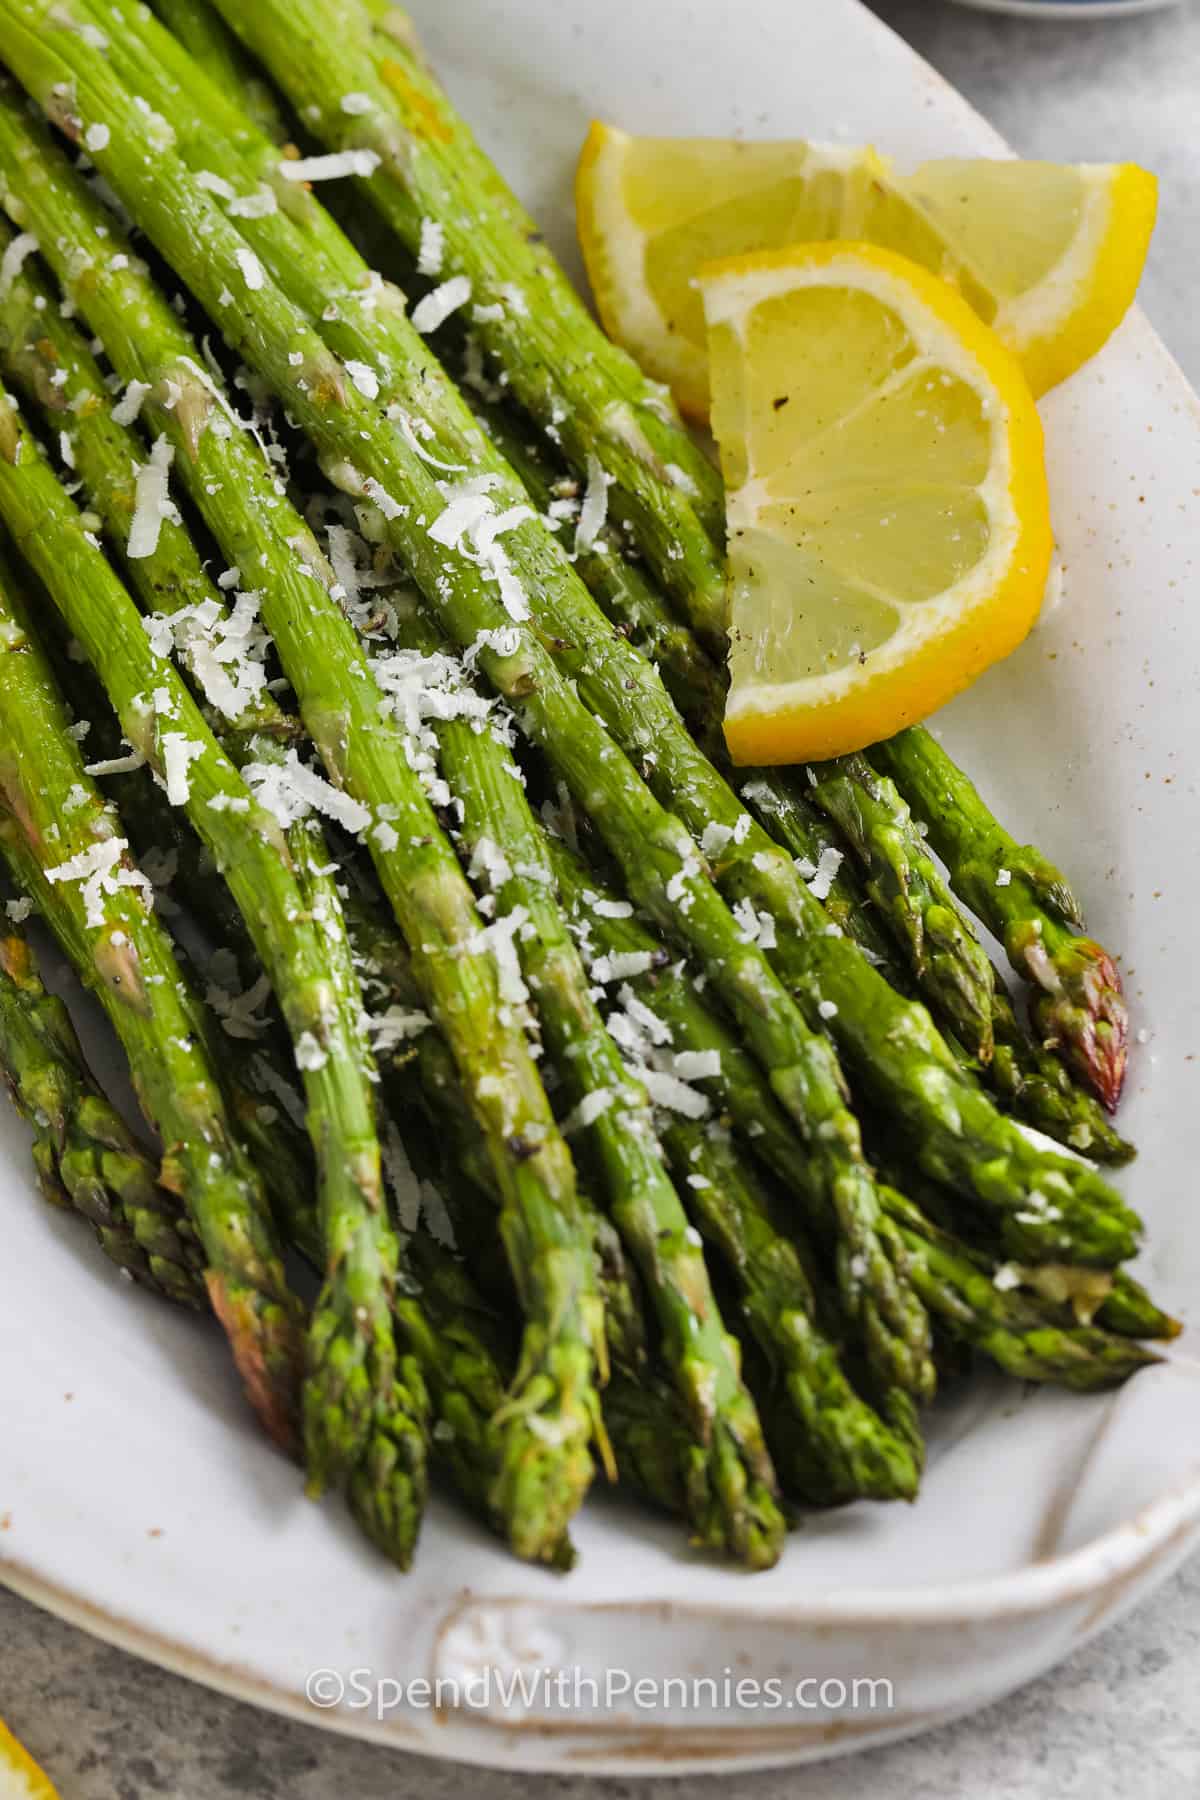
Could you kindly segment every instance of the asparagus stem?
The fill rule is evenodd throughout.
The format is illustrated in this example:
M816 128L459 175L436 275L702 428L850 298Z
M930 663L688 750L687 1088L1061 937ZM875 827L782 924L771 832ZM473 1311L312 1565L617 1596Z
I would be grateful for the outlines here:
M832 1054L823 1037L806 1026L748 927L719 902L688 835L612 748L608 736L535 634L509 617L526 609L510 594L494 598L475 557L459 540L451 551L420 524L444 510L446 490L431 477L430 456L446 467L443 451L490 465L487 477L512 497L512 557L542 598L586 619L594 610L559 547L536 521L523 518L523 493L402 318L388 316L392 383L419 380L409 400L416 417L423 407L428 450L392 431L354 387L339 386L340 371L289 296L312 277L300 258L282 253L288 221L272 216L238 220L288 292L266 279L248 295L249 327L240 321L235 335L268 380L288 394L289 403L321 449L326 468L350 489L410 494L409 507L387 506L389 532L451 637L470 650L603 831L633 891L663 924L703 958L789 1109L821 1147L821 1166L856 1191L855 1205L864 1221L879 1210ZM165 208L141 158L126 155L143 129L139 117L88 44L74 38L59 49L99 110L122 113L121 155L97 151L100 163L217 317L221 317L222 266L236 282L246 246L180 162L172 162L173 204ZM43 92L57 63L32 47L24 70ZM283 346L294 341L310 372L326 370L324 382L297 382ZM638 661L643 677L671 709L649 666ZM170 152L158 144L153 156L160 173ZM333 229L327 220L319 239L327 249ZM199 71L191 71L190 91L200 91ZM201 237L207 239L204 257L194 255ZM190 207L192 228L178 230ZM28 13L29 5L10 0L16 12ZM184 152L196 133L183 132ZM369 315L379 327L382 308Z
M680 424L665 390L643 377L632 360L597 330L536 229L405 41L405 34L373 38L364 8L311 0L295 5L266 0L247 14L221 0L222 15L278 80L294 106L330 147L366 146L381 156L380 166L365 185L367 196L415 258L419 251L422 219L437 219L444 231L443 276L468 278L475 302L489 310L477 327L489 352L514 370L514 388L526 409L558 435L577 470L586 475L591 457L620 486L641 543L671 567L671 590L691 624L717 649L723 645L726 618L723 580L712 546L724 537L719 477ZM340 95L361 92L372 100L371 111L353 116L341 112Z
M292 131L272 85L258 74L236 40L207 0L153 0L154 12L219 88L237 97L238 103L262 133L279 145L286 143Z
M640 567L629 559L627 535L606 522L597 533L594 546L576 551L574 569L609 619L658 666L663 680L679 712L696 729L714 731L723 712L727 685L723 669L705 653L690 630L676 619ZM558 530L575 529L584 496L583 484L561 464L554 466L546 446L536 442L509 410L483 399L464 385L463 391L475 415L540 512ZM567 512L555 520L549 509L556 505ZM609 515L616 515L615 497L609 494ZM454 359L463 382L461 358Z
M148 383L143 414L176 450L174 467L231 565L254 570L261 587L263 615L327 771L362 807L391 809L367 838L386 893L410 945L423 997L447 1033L505 1194L509 1241L527 1314L525 1349L503 1422L508 1440L503 1502L517 1547L533 1557L556 1545L591 1476L587 1444L598 1414L593 1375L603 1330L574 1201L572 1170L523 1038L498 1005L496 965L464 877L407 758L405 739L343 613L329 593L332 577L303 521L287 503L258 448L235 424L181 323L122 244L120 233L57 152L10 101L0 101L0 161L7 210L37 224L48 258L123 376ZM342 373L318 342L307 372L332 405L344 390ZM86 276L102 224L107 272L102 284ZM21 38L40 63L46 37L24 29L29 17L22 6ZM132 104L109 82L112 116ZM236 256L230 278L249 294ZM85 40L56 31L57 48ZM113 141L129 141L123 125Z
M915 969L898 961L898 944L879 927L876 911L853 874L853 866L827 818L818 813L802 789L794 770L765 768L730 772L738 795L771 838L793 858L805 880L818 884L825 915L858 945L897 991L910 997L920 979ZM936 997L925 988L924 993L932 1008Z
M535 998L546 1050L565 1079L566 1096L603 1184L609 1211L638 1267L659 1325L661 1354L675 1379L706 1462L695 1467L688 1497L695 1540L707 1548L728 1548L755 1567L768 1566L779 1556L784 1524L773 1502L774 1478L752 1402L739 1377L737 1351L712 1296L703 1256L657 1148L649 1099L641 1083L628 1072L591 995L591 984L553 894L553 877L515 759L497 732L476 716L451 716L471 698L457 663L435 632L415 618L400 622L400 641L411 659L401 678L428 694L441 689L446 697L429 705L443 772L462 810L461 837L500 920L511 920L524 983Z
M994 978L989 958L969 924L959 911L894 785L870 766L865 757L856 754L815 766L810 772L810 797L834 822L862 866L867 892L928 993L930 1006L981 1062L990 1061L993 1047L992 999Z
M0 570L0 843L17 882L33 901L84 982L98 994L129 1058L135 1092L165 1146L160 1180L187 1205L205 1252L208 1294L229 1338L248 1395L269 1434L286 1447L292 1446L301 1354L300 1311L287 1286L261 1183L236 1140L191 998L164 932L146 901L142 879L128 857L118 818L105 806L85 768L10 575ZM59 873L66 868L106 864L112 864L85 896L83 883Z
M402 1567L409 1563L422 1502L424 1449L419 1408L397 1380L390 1308L397 1250L384 1211L369 1052L359 1024L361 1005L335 887L307 832L285 840L275 816L259 802L213 737L182 679L142 629L142 618L0 387L0 405L8 404L6 454L0 457L0 510L104 684L129 742L149 761L221 866L285 1014L304 1082L318 1161L327 1276L309 1330L302 1417L310 1494L348 1478L360 1463L375 1470L380 1544L393 1517L399 1533L390 1549ZM181 547L161 548L159 559L189 569ZM185 775L173 774L172 745L186 751ZM375 1441L382 1433L390 1444L382 1456Z
M151 1163L125 1123L92 1079L64 1004L44 987L31 945L14 924L8 923L0 940L0 1069L16 1108L34 1132L33 1159L40 1189L49 1204L76 1212L91 1223L98 1242L114 1264L141 1283L193 1308L206 1305L202 1260L193 1230L178 1199L159 1186Z
M922 1395L932 1391L928 1321L922 1305L908 1292L889 1252L888 1240L850 1204L854 1192L820 1182L813 1146L797 1137L760 1076L760 1072L725 1025L699 1000L691 977L682 969L670 967L655 940L635 918L623 917L615 896L560 843L548 837L544 840L564 902L585 942L608 957L631 958L630 990L662 1023L673 1053L699 1054L717 1073L710 1077L727 1110L733 1112L731 1094L740 1093L746 1122L754 1139L763 1131L787 1146L782 1155L789 1179L813 1226L834 1256L839 1288L848 1319L855 1321L865 1354L884 1388L899 1385Z
M1125 1337L1090 1326L1057 1324L1049 1312L1015 1290L996 1286L995 1272L944 1231L931 1224L913 1204L891 1190L886 1193L889 1215L896 1223L911 1258L915 1281L931 1310L957 1335L985 1352L1001 1368L1025 1381L1053 1382L1086 1393L1119 1384L1137 1370L1161 1361L1155 1353Z
M926 729L913 726L871 752L929 828L929 841L947 866L954 889L1002 942L1013 967L1033 989L1032 1012L1039 1035L1048 1046L1058 1048L1111 1111L1119 1099L1126 1066L1128 1023L1119 974L1109 953L1084 934L1080 906L1063 876L1035 847L1019 845L990 812L976 789Z
M702 1234L723 1253L736 1281L747 1323L773 1373L791 1415L787 1467L796 1472L791 1489L797 1499L826 1506L862 1496L882 1500L914 1497L920 1477L920 1460L853 1389L840 1364L836 1346L820 1331L811 1283L795 1244L777 1226L766 1194L748 1163L719 1135L698 1121L672 1117L664 1128L664 1142L681 1183L687 1184L690 1209Z
M397 1451L396 1493L377 1503L403 1523L391 1550L403 1567L411 1558L424 1481L423 1426L419 1398L408 1395L398 1381L390 1311L399 1249L383 1208L369 1052L358 1023L361 1004L330 859L320 830L305 820L288 830L286 845L296 879L285 892L286 917L308 915L307 977L315 986L306 1013L290 1012L291 1030L311 1033L320 1055L353 1058L334 1088L335 1109L326 1117L320 1095L329 1079L322 1075L312 1122L322 1147L322 1207L325 1283L310 1323L303 1421L311 1492L318 1494L327 1482L347 1478L354 1464L371 1460L370 1437L381 1432ZM125 560L128 578L148 609L168 618L189 607L209 623L186 640L182 652L202 688L213 688L208 719L236 765L282 764L284 745L298 730L264 689L211 680L213 629L232 620L225 594L212 583L184 527L170 518L162 520L150 554L129 555L137 469L146 454L134 431L117 421L99 367L76 329L61 317L46 286L25 265L0 298L0 356L60 427L65 454ZM229 835L213 834L208 848L227 861ZM262 931L251 931L254 943L269 968ZM116 607L97 621L107 633L114 628ZM328 1030L331 1009L342 1017L339 1030ZM390 1457L374 1455L373 1467L387 1466ZM386 1548L383 1525L373 1535ZM359 1483L365 1505L371 1484ZM125 629L136 629L125 607Z
M707 1085L717 1109L733 1122L746 1146L806 1210L806 1223L827 1243L829 1224L814 1207L807 1155L753 1064L721 1021L708 1010L687 971L661 967L631 981L639 1002L660 1021L673 1050L706 1053L717 1070ZM1060 1284L1081 1283L1096 1291L1095 1320L1109 1331L1134 1336L1172 1336L1176 1325L1125 1273L1031 1267L1021 1272L1026 1284L1056 1277ZM936 1233L924 1213L886 1184L880 1190L886 1210L884 1239L894 1256L912 1268L912 1281L935 1316L951 1315L961 1325L971 1296L954 1298L954 1265L917 1267L904 1228ZM595 946L613 955L648 942L634 920L614 920L595 908L595 900L609 898L601 882L560 843L548 840L559 890ZM1057 1329L1073 1323L1073 1317L1044 1294L1037 1303L1024 1294L1010 1307L989 1297L971 1339L1005 1367L1014 1368L1017 1351L1008 1340L1013 1332ZM1067 1385L1088 1385L1088 1370L1121 1368L1119 1353L1093 1358L1086 1339L1064 1343L1058 1362L1056 1339L1038 1340L1042 1372L1027 1378L1061 1380ZM989 1282L1005 1255L1002 1246L993 1240L985 1257L972 1266L984 1269ZM936 1242L969 1264L974 1254L944 1231ZM894 1389L883 1396L882 1410L897 1430L902 1425L893 1408L903 1399ZM1005 1327L993 1341L986 1335L997 1320ZM1139 1365L1135 1356L1127 1363L1126 1372Z

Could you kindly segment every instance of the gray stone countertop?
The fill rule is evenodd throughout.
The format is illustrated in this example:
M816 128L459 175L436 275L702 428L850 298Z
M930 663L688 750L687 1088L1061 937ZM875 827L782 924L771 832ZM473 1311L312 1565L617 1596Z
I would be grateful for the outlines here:
M234 1800L324 1800L338 1792L363 1800L465 1800L483 1790L491 1800L526 1800L530 1778L473 1771L355 1744L229 1701L102 1645L0 1590L0 1713L43 1763L67 1800ZM1068 1800L1101 1792L1138 1794L1140 1800L1179 1800L1200 1790L1200 1564L1196 1559L1149 1602L1055 1672L967 1721L863 1757L722 1781L730 1800L845 1800L862 1793L897 1795L909 1800ZM1200 7L1190 5L1147 18L1101 24L1039 24L966 10L934 0L875 0L875 9L974 102L1024 155L1064 159L1135 159L1158 171L1162 184L1159 226L1142 294L1147 310L1192 380L1200 384L1200 312L1193 289L1200 262L1200 134L1195 123L1200 77ZM614 1800L635 1790L647 1800L679 1793L676 1783L553 1778L541 1785L565 1800Z

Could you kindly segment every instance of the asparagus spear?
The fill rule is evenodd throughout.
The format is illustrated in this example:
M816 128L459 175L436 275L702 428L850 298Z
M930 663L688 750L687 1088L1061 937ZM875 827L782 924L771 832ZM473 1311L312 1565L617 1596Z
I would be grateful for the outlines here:
M290 137L290 128L272 85L261 77L207 0L152 0L155 13L215 83L227 93L236 94L239 103L261 132L280 145Z
M388 504L388 528L448 631L473 653L514 707L525 730L552 754L560 772L597 818L635 893L706 960L790 1109L820 1143L825 1160L866 1223L878 1211L852 1116L844 1104L834 1061L824 1041L806 1027L747 928L717 901L689 838L612 748L606 733L559 673L539 637L511 622L506 606L523 617L525 607L500 580L501 600L494 600L473 554L458 536L451 553L420 521L455 513L427 466L436 453L389 431L352 387L335 399L338 378L302 317L266 275L247 300L256 324L245 345L271 380L287 389L292 406L322 450L327 467L347 487L384 494L410 493L409 507ZM232 280L246 248L179 163L173 169L196 212L192 232L177 232L178 205L162 210L141 179L146 163L95 152L111 177L148 217L153 210L160 238L219 317L225 286L215 282L214 244L220 239ZM390 319L391 378L420 376L412 407L435 413L445 433L465 432L472 461L490 454L467 411L400 320ZM514 551L525 531L531 548L521 551L521 568L570 608L588 600L558 545L517 506L499 517L511 522ZM123 137L141 132L141 122L88 45L73 37L61 46L75 70L86 69L100 109L124 111ZM283 254L288 222L272 215L238 220L292 292L307 279L302 258ZM324 394L295 379L280 352L285 342L306 342L309 370L328 369ZM32 57L26 72L43 91L56 62L22 35ZM495 456L484 485L508 484L515 499L522 492ZM207 235L209 255L194 257L198 234ZM902 1306L888 1324L903 1331ZM191 71L190 90L200 92L199 73ZM331 241L328 221L319 236L323 247ZM159 144L153 158L160 166L167 152ZM196 131L187 131L183 145L196 143ZM163 50L178 64L178 47ZM133 60L136 42L121 51Z
M420 1408L398 1379L389 1311L397 1250L384 1213L369 1056L359 1022L361 1005L335 889L304 837L285 842L276 818L260 803L211 735L184 682L152 644L133 601L122 587L1 387L0 408L8 407L0 469L0 511L103 681L129 741L149 761L219 861L284 1011L307 1093L310 1129L319 1158L322 1218L327 1248L326 1280L309 1329L303 1420L310 1493L347 1478L360 1462L385 1477L380 1483L355 1483L363 1504L373 1495L376 1539L407 1567L423 1490L424 1449ZM400 1534L388 1544L393 1519Z
M740 1131L744 1143L806 1210L806 1221L820 1238L828 1242L828 1224L813 1207L806 1155L755 1067L721 1021L709 1011L685 970L661 967L631 980L637 1002L659 1021L673 1050L705 1054L715 1071L709 1088L715 1103ZM1090 1284L1103 1294L1095 1306L1095 1320L1109 1332L1135 1336L1172 1336L1174 1324L1126 1273L1032 1267L1020 1272L1023 1283ZM601 881L562 844L550 838L548 848L564 901L595 947L610 955L634 952L653 943L634 919L615 919L595 905L609 896ZM962 1321L970 1299L963 1300L957 1263L935 1261L931 1275L928 1255L920 1268L913 1264L913 1278L932 1313ZM1017 1331L1022 1317L1030 1330L1057 1329L1072 1323L1067 1310L1044 1292L1036 1305L1025 1295L1004 1313L1005 1331ZM1027 1378L1061 1379L1068 1385L1084 1382L1095 1363L1072 1338L1057 1363L1054 1339L1038 1340L1045 1375ZM936 1233L926 1216L890 1186L881 1186L887 1230L892 1235L901 1227ZM984 1342L987 1319L1000 1319L998 1298L983 1309L975 1340L1008 1367L1014 1354L1002 1333L992 1346ZM1003 1246L994 1232L982 1264L990 1278L1004 1258ZM972 1253L945 1232L936 1240L946 1251L970 1262ZM912 1256L910 1240L901 1232L902 1255ZM1120 1364L1116 1350L1105 1366ZM937 1283L946 1289L936 1300Z
M159 1185L153 1167L125 1123L91 1078L65 1006L44 987L31 945L11 921L0 939L0 1069L16 1108L34 1132L33 1158L40 1190L50 1204L77 1212L91 1223L104 1253L132 1278L176 1300L197 1308L206 1302L200 1255L193 1230L178 1200Z
M520 768L496 730L469 709L474 696L445 645L418 618L400 622L400 639L411 661L394 677L425 697L444 774L461 808L461 839L499 920L509 920L524 981L535 999L545 1047L563 1078L582 1141L591 1150L615 1224L637 1264L657 1316L662 1354L677 1383L698 1444L706 1448L707 1461L690 1486L695 1541L713 1549L726 1546L754 1566L769 1566L778 1556L784 1526L772 1500L774 1479L752 1403L739 1378L737 1352L713 1299L703 1258L655 1144L649 1100L641 1083L628 1072L592 998L590 982L553 894L553 878L524 791Z
M812 1285L797 1246L776 1224L768 1198L750 1166L711 1125L673 1116L664 1126L663 1139L680 1182L687 1185L690 1209L702 1234L723 1254L736 1282L747 1324L786 1399L786 1421L776 1409L776 1436L790 1442L786 1467L795 1472L789 1491L809 1504L838 1504L860 1496L879 1500L914 1497L920 1476L920 1460L855 1391L840 1364L836 1346L820 1330Z
M16 880L35 904L82 979L98 994L127 1054L140 1104L166 1145L160 1180L185 1201L205 1251L208 1294L225 1329L250 1400L270 1434L283 1446L291 1445L301 1351L299 1308L287 1285L259 1179L236 1141L187 988L166 937L146 901L144 879L129 861L118 818L105 807L84 767L10 574L0 569L0 844Z
M297 694L302 716L329 771L360 806L387 805L368 841L386 893L411 946L422 993L447 1032L506 1198L506 1244L518 1275L528 1322L516 1393L502 1421L508 1444L501 1502L519 1549L533 1557L556 1545L591 1476L587 1442L598 1413L592 1374L603 1348L600 1310L590 1286L590 1262L575 1212L571 1166L519 1029L500 1015L495 962L456 859L407 760L404 733L387 718L384 695L329 589L333 580L310 534L199 362L192 340L121 243L119 232L57 151L7 98L0 98L0 153L5 207L36 227L48 258L125 378L145 382L144 416L176 449L175 469L231 564L270 575L261 590L263 617ZM99 284L87 274L98 241L106 247L106 279ZM232 279L245 286L236 258Z
M604 1418L619 1477L664 1510L685 1518L695 1510L693 1494L706 1491L708 1454L696 1438L677 1388L648 1356L641 1289L614 1228L582 1195L591 1224L611 1367L603 1399ZM490 1221L495 1200L495 1181L443 1040L430 1030L416 1040L415 1058L395 1070L399 1109L407 1121L424 1109L445 1160L443 1195L453 1218L456 1238L472 1262L472 1275L490 1295L495 1289L498 1270ZM386 1002L410 1008L414 994L411 971L403 945L387 930L351 871L352 888L347 903L361 968L379 983ZM786 1424L779 1439L786 1447L795 1432ZM502 1305L509 1297L503 1288L497 1297Z
M911 727L872 751L872 758L887 771L929 829L929 841L948 867L953 888L1003 943L1012 966L1034 989L1032 1012L1039 1034L1048 1046L1057 1047L1112 1111L1119 1100L1127 1058L1127 1014L1116 965L1101 945L1084 935L1081 909L1064 876L1033 846L1020 846L990 812L978 791L924 727Z
M958 1336L983 1351L1003 1369L1023 1380L1055 1383L1086 1393L1119 1384L1138 1370L1162 1359L1132 1339L1089 1326L1058 1324L1042 1309L1019 1293L996 1286L995 1272L947 1233L932 1224L905 1198L889 1189L886 1201L911 1257L915 1280L930 1309Z
M989 1062L993 1047L992 1011L993 971L982 945L950 896L902 798L888 778L879 776L862 755L852 755L814 766L809 772L810 796L837 826L862 867L867 890L880 915L907 953L907 960L930 997L930 1006L980 1061Z
M40 410L48 439L58 444L64 467L82 486L89 509L99 514L106 531L121 552L126 580L148 612L180 619L179 652L198 689L206 720L238 766L272 755L269 738L286 747L299 741L299 727L266 689L266 668L250 665L238 647L249 630L233 624L230 599L238 600L238 591L217 588L179 516L160 517L153 547L131 557L127 546L137 504L138 472L147 460L147 444L134 428L114 417L115 403L99 364L78 326L64 317L52 287L30 257L22 260L0 293L0 367L31 408ZM15 238L10 225L0 218L0 253L9 250Z
M533 224L479 149L466 126L401 38L373 41L363 7L335 7L320 0L285 6L266 0L248 15L221 4L227 23L272 72L298 112L332 148L369 147L382 161L366 185L367 195L415 258L419 254L423 219L442 226L442 275L467 280L484 316L477 326L491 352L515 368L514 385L524 405L561 441L581 474L596 461L622 489L640 539L672 568L671 589L690 621L716 647L724 641L724 585L712 546L724 536L719 479L679 422L666 391L643 377L629 357L605 339L588 316ZM342 111L341 96L352 92L370 101L369 110Z
M681 715L697 730L715 731L723 712L727 685L723 669L705 653L690 630L675 618L640 566L630 559L630 547L626 534L607 521L597 533L593 546L576 550L574 568L607 617L658 666L664 682ZM545 445L535 442L508 409L482 398L464 384L464 394L481 425L551 528L575 535L584 496L584 485L561 464L554 464ZM609 494L609 516L616 516L615 496ZM453 359L462 381L461 358Z
M1117 1133L1100 1103L1076 1081L1061 1058L1032 1039L1020 1022L1001 978L997 973L992 1004L995 1052L983 1076L1012 1112L1052 1138L1100 1163L1119 1165L1130 1161L1136 1153L1133 1146Z

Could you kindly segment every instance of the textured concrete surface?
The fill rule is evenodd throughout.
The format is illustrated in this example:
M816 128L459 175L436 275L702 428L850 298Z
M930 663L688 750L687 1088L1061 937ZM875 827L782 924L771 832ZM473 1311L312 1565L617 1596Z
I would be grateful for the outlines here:
M465 1800L482 1788L492 1800L521 1800L532 1785L527 1777L493 1776L352 1744L230 1702L90 1640L0 1590L0 1712L51 1772L66 1800L235 1800L325 1800L338 1791L362 1800ZM1048 1677L968 1721L884 1751L799 1772L768 1773L722 1784L738 1800L847 1800L858 1793L895 1794L907 1800L1070 1800L1097 1792L1136 1793L1144 1800L1180 1800L1200 1788L1200 1569L1197 1560L1138 1612ZM1200 319L1191 290L1200 261L1200 138L1193 123L1200 75L1200 6L1107 25L1039 25L967 11L932 0L877 0L876 10L973 100L1023 154L1063 158L1134 158L1157 170L1163 183L1159 230L1143 292L1147 309L1192 380L1200 383ZM649 1800L681 1791L673 1784L576 1779L540 1783L566 1800L613 1800L635 1789Z

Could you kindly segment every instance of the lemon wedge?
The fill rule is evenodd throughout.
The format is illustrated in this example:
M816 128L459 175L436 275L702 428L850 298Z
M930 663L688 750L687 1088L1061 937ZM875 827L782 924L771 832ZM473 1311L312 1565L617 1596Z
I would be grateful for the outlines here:
M636 137L595 121L581 152L576 184L578 231L592 289L604 327L653 375L669 384L687 415L704 420L709 404L706 341L695 275L705 261L798 243L834 239L864 241L894 250L951 281L1022 360L1035 394L1065 378L1100 347L1124 315L1136 292L1154 221L1157 188L1153 176L1134 165L1078 165L957 159L929 162L905 180L874 149L814 143Z
M707 264L697 279L708 330L715 430L727 488L730 601L730 688L724 725L730 752L739 764L818 760L865 746L927 715L1019 644L1038 616L1052 551L1041 426L1019 363L953 288L913 262L871 245L830 241Z
M1157 185L1154 175L1134 164L1062 165L1034 162L943 159L922 165L903 185L906 195L946 237L972 275L972 301L982 289L989 297L992 311L980 310L1021 361L1036 396L1064 380L1103 346L1134 300L1147 255L1156 215Z
M0 1800L58 1800L57 1791L47 1777L0 1720Z

